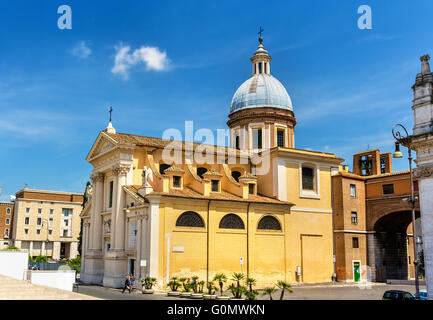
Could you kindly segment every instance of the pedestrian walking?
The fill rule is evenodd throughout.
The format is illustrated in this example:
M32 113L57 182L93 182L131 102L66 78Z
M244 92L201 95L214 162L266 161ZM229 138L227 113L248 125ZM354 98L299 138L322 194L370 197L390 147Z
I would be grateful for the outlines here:
M130 290L128 291L131 292L130 285L130 275L128 275L125 280L124 285L122 292L122 295L126 289Z

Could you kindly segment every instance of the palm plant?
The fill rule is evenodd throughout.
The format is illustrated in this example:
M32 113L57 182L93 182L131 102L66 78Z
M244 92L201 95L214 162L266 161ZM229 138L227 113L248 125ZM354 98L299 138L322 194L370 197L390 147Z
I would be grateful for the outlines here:
M225 274L223 273L219 273L215 275L213 281L217 281L219 285L220 289L221 295L223 295L223 288L224 284L227 280L227 278Z
M179 279L179 281L183 287L184 291L183 289L184 292L189 292L190 288L189 279L185 278L187 277L183 277Z
M194 293L198 293L198 288L197 284L199 277L197 276L192 276L191 279L192 280L191 283L190 287L191 287Z
M214 282L212 281L206 283L206 287L208 290L208 294L210 295L214 295L217 288L218 287L214 286Z
M144 288L149 290L157 283L157 279L152 277L146 277L142 279L141 278L141 282L144 287Z
M253 291L245 291L245 293L244 293L247 299L245 300L256 300L256 296L260 293L256 290L251 290Z
M203 281L200 281L196 284L198 284L198 291L199 293L203 293L205 284L206 284L206 282L202 280Z
M228 291L229 289L233 295L234 298L237 299L241 299L243 294L247 291L246 287L240 285L236 285L233 283L228 287Z
M277 282L277 286L283 291L281 291L280 300L283 300L284 294L286 290L289 292L294 292L291 289L291 285L284 281L281 280Z
M257 282L256 279L252 278L247 278L246 281L247 286L249 287L249 291L252 292L253 292L253 286L256 285Z
M263 289L263 291L262 296L267 295L269 295L271 301L272 300L273 300L272 294L273 294L278 290L274 287L267 287Z
M245 277L246 276L242 273L233 273L231 281L232 280L237 282L237 286L239 287L240 285L240 281L242 281Z
M177 291L178 288L181 284L178 279L177 277L172 277L170 281L169 281L167 285L170 287L171 291Z

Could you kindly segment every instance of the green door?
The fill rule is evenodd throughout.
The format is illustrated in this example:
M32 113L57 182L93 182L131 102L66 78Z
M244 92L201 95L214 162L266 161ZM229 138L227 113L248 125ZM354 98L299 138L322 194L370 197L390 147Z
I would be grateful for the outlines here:
M355 282L359 282L361 277L360 272L360 263L358 262L353 262L354 279Z

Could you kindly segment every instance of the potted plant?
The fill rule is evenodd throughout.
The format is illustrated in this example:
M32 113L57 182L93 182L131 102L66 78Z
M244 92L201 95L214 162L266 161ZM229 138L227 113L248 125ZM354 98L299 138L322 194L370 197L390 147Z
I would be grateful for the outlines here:
M149 276L142 279L141 278L142 288L142 293L145 294L152 294L154 293L153 286L156 285L157 281L157 279L152 277L149 277Z
M281 280L277 282L277 287L279 287L282 291L281 290L280 300L283 300L284 294L286 290L289 292L294 292L291 289L291 285L284 281Z
M236 285L233 283L230 285L228 289L232 292L233 296L233 299L239 300L242 299L242 295L247 291L246 287L240 284L240 283L245 277L243 273L234 273L232 276L232 280L235 281L236 281Z
M217 287L215 286L213 281L211 281L206 283L206 287L208 291L208 293L203 294L203 298L206 300L211 300L216 299L216 291Z
M256 296L260 293L258 291L253 289L253 287L256 283L256 280L252 278L247 278L246 281L246 283L249 289L248 291L245 291L246 300L256 300Z
M180 294L181 293L177 291L179 287L181 284L178 279L177 277L172 277L168 283L167 285L170 287L171 291L166 294L169 296L179 296Z
M197 276L192 276L191 279L191 285L190 285L193 292L191 295L191 298L196 299L201 299L203 296L203 286L201 286L202 281L199 281L199 277Z
M191 279L183 277L185 278L181 278L178 280L182 283L183 289L181 293L180 292L180 297L190 297L191 295L191 285L190 280Z
M224 284L227 280L227 278L224 273L219 273L215 275L213 281L216 281L219 285L220 289L220 293L222 297L223 295L223 288Z

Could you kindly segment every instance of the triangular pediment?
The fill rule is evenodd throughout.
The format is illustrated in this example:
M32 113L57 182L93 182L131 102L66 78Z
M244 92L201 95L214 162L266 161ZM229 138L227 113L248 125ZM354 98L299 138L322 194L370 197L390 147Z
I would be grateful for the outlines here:
M116 141L109 136L103 132L101 132L93 145L86 159L89 162L98 157L116 148L117 143L116 142Z

